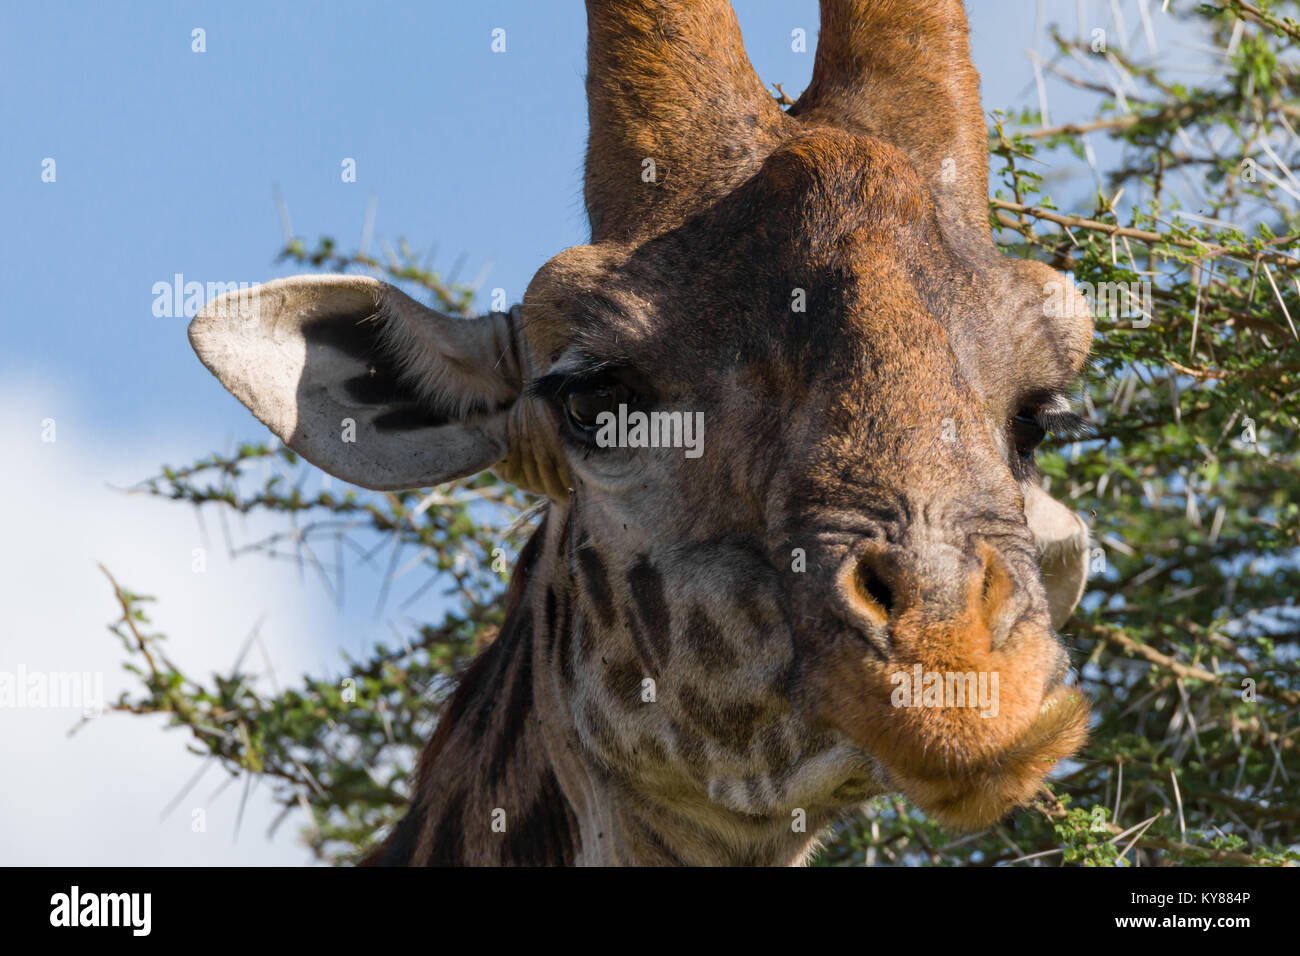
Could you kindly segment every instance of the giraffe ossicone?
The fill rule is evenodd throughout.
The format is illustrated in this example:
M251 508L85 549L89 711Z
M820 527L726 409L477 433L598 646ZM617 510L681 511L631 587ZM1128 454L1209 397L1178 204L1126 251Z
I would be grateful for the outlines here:
M812 83L787 112L779 108L749 67L733 12L724 0L589 0L587 205L593 240L561 253L538 270L519 307L467 320L440 315L374 278L302 276L261 285L255 310L212 302L191 323L190 338L202 361L273 433L329 474L377 490L427 486L487 469L550 499L543 520L518 557L501 634L468 670L420 759L409 812L370 857L388 864L788 864L806 861L821 830L874 794L901 791L944 824L981 828L1035 797L1052 765L1084 744L1089 712L1080 694L1063 683L1069 662L1058 635L1086 585L1088 526L1039 486L1032 448L1065 418L1064 398L1088 355L1093 325L1069 279L1040 263L1003 258L992 243L988 215L986 134L960 0L824 0ZM669 429L707 420L707 446L597 441L598 418L621 412ZM905 706L896 701L897 675L920 676Z

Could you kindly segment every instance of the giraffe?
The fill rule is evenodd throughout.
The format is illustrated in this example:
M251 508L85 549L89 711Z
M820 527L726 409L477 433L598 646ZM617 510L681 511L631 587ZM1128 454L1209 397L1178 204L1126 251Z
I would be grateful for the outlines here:
M547 261L511 310L466 320L437 313L375 278L349 275L291 277L260 285L254 301L229 295L206 305L188 336L205 366L286 444L329 473L373 490L422 488L485 470L546 497L545 514L516 561L499 636L467 669L418 762L409 810L365 862L396 865L800 865L816 850L818 834L875 795L900 792L952 828L982 828L1035 797L1052 765L1084 745L1089 711L1081 694L1064 683L1069 661L1058 633L1085 589L1088 526L1039 486L1032 454L1046 433L1075 425L1066 397L1090 350L1092 320L1069 279L1042 263L1005 258L993 246L987 210L987 141L961 0L823 0L812 83L787 112L775 103L749 66L733 11L725 0L587 0L589 142L584 185L592 239ZM611 416L634 411L701 418L701 453L609 441ZM977 710L949 693L955 676L996 689L996 706Z

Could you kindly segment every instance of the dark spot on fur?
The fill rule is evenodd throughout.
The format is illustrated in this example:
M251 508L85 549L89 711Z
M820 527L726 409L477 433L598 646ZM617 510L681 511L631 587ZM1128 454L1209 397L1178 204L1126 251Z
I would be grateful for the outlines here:
M515 663L508 687L504 692L504 700L499 701L497 706L504 709L501 728L496 737L488 771L488 785L495 785L503 778L507 766L514 755L519 740L523 735L527 719L533 708L532 647L532 627L529 619L525 616L520 624L520 633L517 646L512 653Z
M553 773L547 769L538 784L534 800L516 820L507 820L503 862L508 864L535 866L561 866L572 862L574 821L572 814L563 798Z
M546 593L544 611L544 619L545 635L548 645L554 641L556 634L557 604L557 599L554 588L548 586Z
M630 710L641 705L641 687L645 676L642 668L633 660L621 659L607 666L604 672L606 690L614 701L624 709Z
M647 555L642 554L627 575L627 581L640 619L644 625L650 643L654 646L656 662L667 661L669 650L671 618L664 591L662 576L651 564Z
M676 722L670 720L669 729L672 739L674 750L678 757L697 773L703 770L706 765L706 755L703 739L697 734L689 733Z
M746 751L761 721L773 718L779 712L776 707L762 702L742 701L726 701L715 703L688 685L682 688L679 695L685 712L698 727L731 751L741 753Z
M699 606L694 606L691 611L687 621L686 639L696 660L705 671L712 672L733 669L739 666L739 659L720 630L714 624L705 610Z
M649 676L658 679L658 668L656 662L656 649L652 648L647 640L645 635L632 614L626 613L624 619L625 627L635 647L642 665Z
M418 799L406 812L391 835L383 844L383 853L377 860L368 859L366 864L390 867L411 865L417 849L421 826L425 819L425 813Z
M604 563L594 546L588 541L578 547L578 557L585 585L585 593L605 629L611 627L615 620L615 609Z
M432 839L432 845L428 856L422 861L424 866L457 866L462 864L464 847L464 812L465 794L459 793L445 802Z
M762 749L763 757L770 775L777 777L784 776L793 764L793 757L784 741L780 726L773 725L763 729L760 738L760 745Z
M557 612L556 627L558 635L555 645L559 663L561 678L566 687L571 687L574 682L573 641L573 624L570 614L570 607L567 595L562 592L557 595Z

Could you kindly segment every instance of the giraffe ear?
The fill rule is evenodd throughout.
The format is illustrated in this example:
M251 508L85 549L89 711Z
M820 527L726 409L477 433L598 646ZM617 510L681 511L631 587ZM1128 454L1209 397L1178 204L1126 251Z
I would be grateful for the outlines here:
M366 488L392 490L423 487L486 470L508 454L507 419L522 386L512 341L512 315L496 313L474 319L456 319L424 307L394 287L365 276L300 276L273 281L248 292L232 292L206 304L189 326L189 340L204 365L287 446L332 475Z
M1047 594L1053 628L1060 629L1069 618L1085 590L1088 571L1090 537L1087 525L1071 510L1036 485L1026 491L1026 515L1029 527L1038 547L1040 572Z

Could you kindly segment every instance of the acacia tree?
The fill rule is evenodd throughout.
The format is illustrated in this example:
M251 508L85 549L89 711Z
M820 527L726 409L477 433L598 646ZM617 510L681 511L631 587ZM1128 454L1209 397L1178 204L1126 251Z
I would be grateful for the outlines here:
M1173 83L1153 57L1155 41L1145 4L1139 38L1053 35L1056 53L1040 67L1096 97L1090 119L1051 127L1041 111L991 116L990 139L995 187L989 218L1006 253L1040 259L1073 276L1092 302L1096 326L1093 358L1077 396L1094 425L1086 436L1055 436L1038 455L1044 481L1091 523L1095 543L1088 596L1064 631L1097 716L1086 750L1059 770L1038 803L981 833L957 837L927 819L900 797L879 797L833 831L818 864L1259 864L1300 860L1300 722L1300 494L1300 334L1300 177L1300 99L1295 4L1227 2L1166 12L1215 51L1204 84ZM427 491L392 494L332 490L319 473L281 445L250 444L150 478L143 490L203 509L272 514L285 530L244 550L301 561L333 589L349 564L386 562L387 575L415 564L444 599L443 617L343 665L344 679L314 679L268 694L241 665L203 681L180 670L149 623L147 599L111 581L123 614L113 626L141 686L117 700L114 710L167 717L191 736L191 748L237 779L265 778L286 816L300 809L306 844L325 862L352 862L405 807L412 762L463 666L492 639L500 622L506 568L537 514L533 497L484 474ZM417 266L405 249L385 261L342 253L329 238L312 248L294 239L280 258L325 271L371 271L455 315L469 312L473 293ZM1048 171L1061 174L1056 192L1087 195L1065 213L1043 191Z

